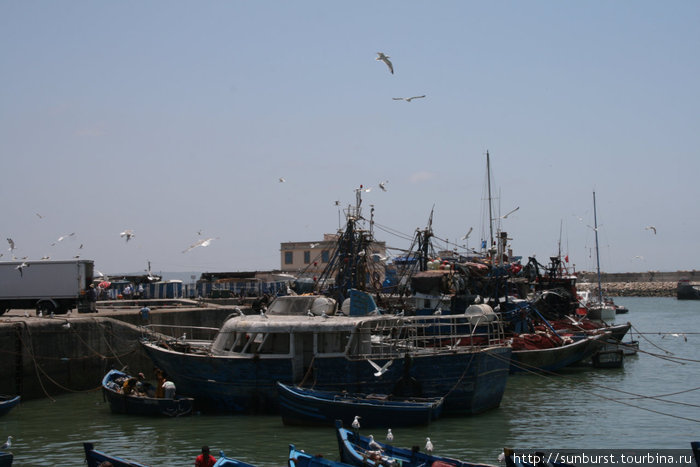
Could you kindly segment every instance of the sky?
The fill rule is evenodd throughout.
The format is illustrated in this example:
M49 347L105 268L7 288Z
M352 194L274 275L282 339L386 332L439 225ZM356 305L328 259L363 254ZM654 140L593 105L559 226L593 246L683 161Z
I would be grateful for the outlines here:
M426 228L431 212L436 248L464 251L488 237L486 153L490 154L494 218L520 208L497 223L507 232L514 255L534 256L543 263L561 251L578 270L596 270L593 195L595 191L601 271L610 272L700 270L700 216L698 212L700 161L700 2L679 0L669 3L641 0L575 2L371 1L121 1L117 2L6 0L0 2L0 200L1 261L16 257L66 259L79 255L104 273L143 271L150 262L153 271L248 271L280 268L280 242L316 241L338 230L343 208L355 202L355 192L362 184L363 215L374 205L375 235L395 254L409 247L416 230ZM375 57L379 51L390 56L395 73ZM211 243L182 253L193 243L209 238ZM128 243L120 234L129 228L135 234ZM16 249L10 252L4 238L13 238ZM392 98L426 95L410 102Z

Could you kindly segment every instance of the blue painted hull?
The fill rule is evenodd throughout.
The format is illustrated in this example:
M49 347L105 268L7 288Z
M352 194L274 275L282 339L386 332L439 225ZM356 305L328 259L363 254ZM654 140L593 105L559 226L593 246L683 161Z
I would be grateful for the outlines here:
M287 425L307 425L334 426L336 420L341 420L349 425L356 415L360 417L363 427L391 427L425 425L438 418L442 410L443 398L392 398L334 392L288 386L278 382L279 402L283 423Z
M511 354L510 347L493 347L467 353L419 354L397 358L381 377L374 376L375 370L366 360L351 360L343 356L315 358L310 368L305 369L303 379L314 382L314 389L360 393L375 393L422 397L445 397L443 414L476 414L499 406L506 386ZM183 353L164 349L145 342L144 348L157 367L163 369L174 381L180 393L192 396L204 407L226 412L280 413L276 382L292 385L300 383L300 378L295 379L291 357L271 357L262 355L255 358L239 357L223 357ZM377 359L376 364L383 365L389 360Z
M11 397L12 396L5 397L7 396L0 396L0 416L5 415L13 408L19 404L21 397L17 396Z
M87 467L99 467L102 462L108 461L115 467L148 467L147 465L131 461L115 456L109 455L103 452L94 449L94 444L86 442L82 444L84 445L85 456Z
M157 398L153 397L125 395L114 389L120 385L115 383L114 379L129 376L117 370L112 370L103 378L102 385L103 396L108 402L113 413L124 414L148 416L164 416L175 417L188 415L192 415L194 400L191 398L178 396L174 398Z
M226 457L223 451L220 451L220 457L216 462L213 467L255 467L255 466L233 458Z
M289 452L288 467L347 467L347 464L335 461L316 455L311 455L296 449L294 445L289 445Z

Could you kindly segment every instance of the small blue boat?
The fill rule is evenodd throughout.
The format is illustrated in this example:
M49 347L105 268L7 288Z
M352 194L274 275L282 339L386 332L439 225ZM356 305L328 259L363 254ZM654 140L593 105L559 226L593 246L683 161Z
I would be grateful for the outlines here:
M0 395L0 416L5 415L13 408L19 404L21 397L19 396L10 396Z
M342 462L359 467L377 467L389 465L397 465L403 467L494 467L494 465L469 462L422 452L417 446L411 449L399 448L372 440L368 437L362 436L344 428L339 420L336 425L336 431L340 454ZM504 460L507 467L517 466L510 451ZM558 462L549 462L552 467L574 467L569 464ZM519 460L517 467L534 467L536 465Z
M245 462L232 458L226 457L223 451L219 451L220 457L216 462L213 467L256 467L252 464L249 464Z
M87 442L83 443L85 454L85 459L88 467L98 467L103 462L108 461L115 467L149 467L145 464L131 461L115 456L109 455L101 451L94 449L93 443Z
M379 394L356 394L344 392L324 391L287 385L277 382L280 410L284 425L311 425L334 426L336 420L341 420L349 426L355 416L359 416L363 427L389 427L425 425L438 418L442 410L444 400L440 397L431 398L401 397Z
M152 416L168 416L173 417L189 415L193 412L194 399L187 397L177 396L173 398L158 398L154 397L155 388L149 384L145 384L143 388L145 392L137 395L127 395L122 392L123 382L131 377L120 370L111 370L104 377L102 383L103 395L108 402L113 413Z
M293 444L290 444L289 449L288 467L350 467L341 462L331 460L318 455L313 455L305 453L303 450L297 450Z

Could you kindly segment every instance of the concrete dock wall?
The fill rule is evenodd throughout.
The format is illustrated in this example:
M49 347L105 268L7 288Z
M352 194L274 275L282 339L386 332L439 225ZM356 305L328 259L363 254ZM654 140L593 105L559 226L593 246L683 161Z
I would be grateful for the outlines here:
M139 308L112 310L101 308L98 314L81 314L72 316L58 315L54 318L24 317L24 311L12 311L0 317L0 394L19 394L26 400L35 398L52 397L61 393L93 390L100 387L102 378L109 369L128 367L127 371L137 373L142 370L150 380L153 375L153 364L141 348L139 342L142 332ZM150 314L149 324L191 327L189 338L197 332L196 327L207 327L218 328L233 311L232 307L184 309L153 310Z

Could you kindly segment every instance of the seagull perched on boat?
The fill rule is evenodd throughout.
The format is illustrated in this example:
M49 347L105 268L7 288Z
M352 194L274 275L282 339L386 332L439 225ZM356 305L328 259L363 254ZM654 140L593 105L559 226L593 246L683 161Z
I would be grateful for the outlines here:
M372 366L375 370L377 370L374 374L375 377L379 377L383 375L393 363L393 360L390 360L381 367L376 363L370 359L368 357L367 360Z
M427 96L425 95L419 95L421 96L403 97L395 97L391 99L396 100L402 100L408 102L410 102L415 99L425 98Z
M386 439L389 443L393 442L394 438L393 434L391 429L389 428L387 432Z
M370 434L369 437L369 441L368 446L370 449L371 450L378 451L382 451L383 450L381 446L375 441L374 440L373 435Z
M120 237L124 237L126 238L126 242L129 242L135 235L133 230L131 229L127 229L120 233Z
M0 450L4 450L9 449L12 445L12 441L13 437L12 436L8 436L7 440L1 447L0 445Z
M656 227L652 225L645 227L645 230L652 230L655 235L656 235L657 231L656 232Z
M429 437L426 438L426 443L425 448L428 453L428 454L432 454L434 447Z
M386 55L382 52L377 52L378 57L374 59L378 61L383 61L387 66L392 74L394 74L393 63L389 60L390 56Z
M386 184L388 184L388 180L386 180L384 181L379 183L378 185L381 190L386 192L387 191Z
M67 321L61 326L65 329L69 329L71 325L70 326L70 322Z
M268 319L268 318L265 312L265 309L261 309L260 312L260 316L263 318Z
M355 435L358 435L359 434L360 424L359 419L362 417L358 416L355 416L353 421L351 425L355 433Z

